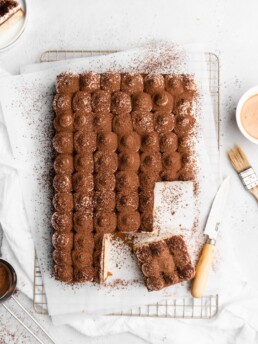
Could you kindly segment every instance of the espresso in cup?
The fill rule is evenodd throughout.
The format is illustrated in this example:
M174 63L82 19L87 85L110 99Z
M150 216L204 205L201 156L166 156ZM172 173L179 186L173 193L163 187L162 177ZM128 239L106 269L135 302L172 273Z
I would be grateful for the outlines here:
M0 298L6 294L9 289L9 288L11 284L11 276L10 272L7 267L6 265L1 262L0 263Z

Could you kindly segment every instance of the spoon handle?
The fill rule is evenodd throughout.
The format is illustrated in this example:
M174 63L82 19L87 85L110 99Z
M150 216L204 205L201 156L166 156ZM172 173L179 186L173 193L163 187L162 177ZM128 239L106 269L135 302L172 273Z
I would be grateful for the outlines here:
M2 305L16 320L31 334L40 344L44 344L29 328L23 323L21 319L16 316L5 304L2 304Z
M17 299L12 294L12 298L18 305L30 318L34 323L38 325L38 326L50 340L54 343L55 343L54 339L50 336L38 321L31 315Z

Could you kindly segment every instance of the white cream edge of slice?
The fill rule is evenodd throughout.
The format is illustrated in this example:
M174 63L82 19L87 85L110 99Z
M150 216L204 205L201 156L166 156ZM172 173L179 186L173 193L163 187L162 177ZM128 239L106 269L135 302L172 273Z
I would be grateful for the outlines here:
M109 250L110 246L111 234L104 234L102 242L102 248L100 262L100 283L104 283L108 276L108 258Z

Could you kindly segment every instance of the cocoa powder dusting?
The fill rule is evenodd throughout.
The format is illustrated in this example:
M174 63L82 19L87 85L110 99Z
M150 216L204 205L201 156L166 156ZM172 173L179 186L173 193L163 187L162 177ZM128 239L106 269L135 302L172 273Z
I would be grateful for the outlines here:
M86 237L91 233L95 239L95 245L82 263L77 261L77 251L87 249L88 241L82 242L80 248L70 245L67 253L72 256L71 261L61 254L63 249L57 245L57 240L52 241L55 251L55 278L65 282L101 282L99 275L102 270L103 234L112 233L116 230L121 233L153 232L154 185L156 181L195 180L194 146L191 140L195 127L194 106L197 88L191 75L137 74L137 88L142 85L145 96L136 100L135 95L130 87L135 76L131 74L131 78L124 79L124 90L127 82L130 93L119 90L117 79L122 80L121 75L117 73L115 79L113 73L99 74L90 72L81 74L69 73L61 73L57 78L56 87L57 93L54 99L54 108L56 115L54 122L56 132L52 142L56 153L55 165L60 164L63 155L76 161L83 156L94 160L94 167L85 180L83 166L77 165L75 174L72 169L64 169L65 176L59 174L57 167L54 181L59 180L72 180L72 186L63 193L56 187L53 203L55 210L55 219L65 213L72 219L81 212L86 212L93 218L92 225L85 227L83 232ZM75 118L77 111L85 111L93 123L106 123L105 126L93 126L90 130L72 126L72 118ZM147 175L141 178L138 187L125 182L119 176L123 172ZM110 173L110 179L118 177L118 193L115 183L104 182L106 172ZM166 139L171 132L174 144L166 144ZM69 235L75 237L78 227L73 226ZM99 88L104 84L95 81L104 79L105 90ZM60 120L60 117L70 118L69 123ZM118 216L113 219L111 228L103 228L111 224L110 217ZM149 179L155 181L150 186L144 181ZM108 125L111 115L113 119L113 127ZM55 221L55 231L58 231L58 221ZM133 108L148 110L133 111ZM101 122L100 121L99 113L102 113ZM119 141L125 145L118 146ZM85 91L85 82L88 86ZM171 202L178 201L174 198Z
M94 186L92 191L86 190L77 199L77 211L74 207L68 214L73 224L71 232L73 239L79 229L85 236L92 235L95 239L93 249L83 261L84 266L78 261L77 249L72 245L66 253L75 258L67 259L67 255L61 255L56 261L61 262L64 256L66 260L55 277L61 279L76 281L77 275L81 282L99 281L99 274L102 250L101 244L103 231L101 225L95 226L94 219L97 213L104 223L111 222L104 219L112 213L112 228L114 224L113 214L118 218L122 210L117 208L116 200L106 203L104 196L108 192L111 201L116 193L117 175L128 171L128 178L134 178L133 192L137 191L139 206L129 203L125 213L120 216L120 228L131 228L136 232L147 232L146 227L141 225L141 219L149 219L153 211L153 205L146 197L152 192L156 181L194 180L196 196L198 193L198 183L196 177L198 166L195 149L198 124L195 119L198 105L198 95L193 76L180 74L169 74L172 62L176 68L185 63L178 49L171 48L165 52L161 48L157 50L154 43L148 50L145 58L135 58L130 69L126 71L116 62L109 68L115 72L101 74L92 72L78 73L62 73L57 79L57 95L54 102L55 116L69 118L69 123L59 120L55 130L51 122L54 118L51 103L48 104L49 112L47 120L42 119L37 125L38 129L34 134L39 144L38 156L44 156L42 163L34 167L42 193L36 201L40 203L45 196L48 200L48 205L45 210L45 223L49 223L49 232L44 239L50 244L52 232L49 214L54 212L52 201L54 194L52 183L54 176L63 173L71 180L74 173L87 170L87 174L92 174L94 178ZM71 121L83 107L87 108L86 115L90 130L95 130L96 138L88 132L86 127L75 126ZM79 225L74 226L74 217L83 208L94 221L84 221ZM55 162L59 157L72 156L72 168L64 163L62 168L54 171ZM115 141L110 142L96 135L103 129L117 135L117 148ZM60 152L54 152L51 146L51 142L56 130L63 133L57 147ZM80 131L84 133L70 151L71 140L62 139ZM107 172L115 177L115 184L105 182L104 174ZM42 94L42 99L53 99L56 92L50 89L48 94ZM84 157L93 161L87 165L78 163ZM153 132L158 135L149 135L143 143L136 141ZM140 92L151 97L142 96L136 99L134 95ZM129 235L125 234L127 244L133 245ZM121 181L119 191L126 187L126 181ZM72 190L64 191L74 196L75 192L73 184ZM151 169L152 160L151 156L158 157ZM156 74L155 70L164 70L164 74ZM121 153L126 156L121 160L117 158ZM52 246L48 245L49 249L48 254L52 255ZM144 152L148 159L140 159ZM129 222L131 213L135 222ZM116 232L120 234L121 230L116 225ZM62 213L62 196L59 211ZM28 115L28 123L34 119ZM150 221L150 233L154 230ZM162 115L156 116L155 111L159 111ZM143 195L141 203L139 193ZM99 181L96 189L95 180ZM193 238L195 230L197 224L193 229ZM39 105L35 102L35 109ZM170 202L177 202L176 198ZM48 268L53 271L52 265ZM124 283L117 282L119 286ZM76 98L76 92L80 92ZM109 96L115 92L115 96ZM145 112L141 112L142 107Z

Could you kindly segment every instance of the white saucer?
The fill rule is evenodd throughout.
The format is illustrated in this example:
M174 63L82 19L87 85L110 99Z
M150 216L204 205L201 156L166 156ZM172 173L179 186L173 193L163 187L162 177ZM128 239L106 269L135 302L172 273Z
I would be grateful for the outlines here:
M19 0L20 3L24 12L24 14L22 18L10 28L3 33L0 37L0 52L4 51L10 47L15 44L24 31L27 21L27 7L26 0Z

